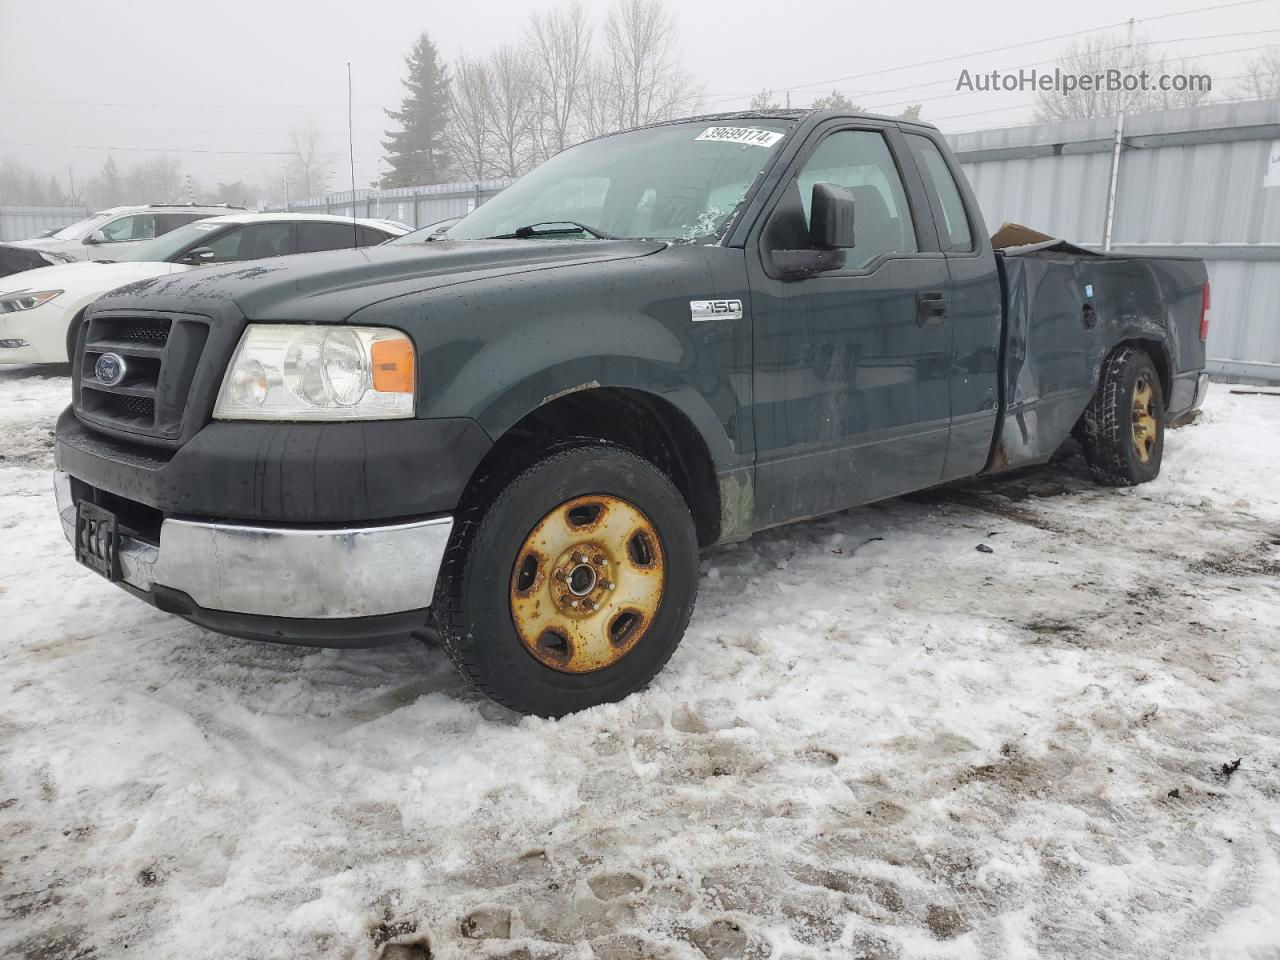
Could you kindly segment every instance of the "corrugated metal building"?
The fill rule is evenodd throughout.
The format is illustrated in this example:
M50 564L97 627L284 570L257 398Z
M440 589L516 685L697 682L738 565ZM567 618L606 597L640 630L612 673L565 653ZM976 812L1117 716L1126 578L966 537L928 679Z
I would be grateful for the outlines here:
M1280 381L1280 101L1254 101L1129 116L1037 125L960 134L948 137L975 189L991 230L1004 221L1017 222L1076 242L1106 248L1109 235L1111 251L1191 255L1206 259L1213 290L1208 349L1212 373Z
M46 231L69 225L90 215L92 211L82 207L0 207L0 242L38 237Z
M497 178L480 181L447 183L425 186L371 190L365 189L331 194L324 198L288 204L287 209L294 212L321 213L352 215L363 217L392 219L414 227L426 226L442 220L463 216L513 182L515 178ZM285 206L268 208L282 212Z

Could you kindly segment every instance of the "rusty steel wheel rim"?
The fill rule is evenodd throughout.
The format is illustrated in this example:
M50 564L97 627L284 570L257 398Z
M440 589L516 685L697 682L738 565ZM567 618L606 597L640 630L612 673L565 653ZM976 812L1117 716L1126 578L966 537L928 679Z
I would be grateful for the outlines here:
M597 671L615 664L633 650L652 625L662 599L666 574L665 559L656 529L644 512L626 500L609 495L586 495L569 500L546 514L527 536L516 557L511 576L509 598L512 620L522 644L541 664L561 672L579 674Z
M1135 384L1132 406L1132 434L1139 459L1144 463L1148 463L1153 455L1158 435L1158 426L1154 410L1154 393L1152 385L1146 377L1140 377Z

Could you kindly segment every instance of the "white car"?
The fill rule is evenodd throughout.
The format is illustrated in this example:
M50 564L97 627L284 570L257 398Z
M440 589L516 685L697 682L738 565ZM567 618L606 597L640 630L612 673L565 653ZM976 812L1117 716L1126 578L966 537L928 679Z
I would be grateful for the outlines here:
M64 363L72 357L81 316L92 302L109 291L129 283L212 264L253 260L290 254L376 245L408 232L408 227L389 221L288 213L268 214L248 213L210 218L185 225L134 250L119 262L84 262L45 267L0 278L0 363Z

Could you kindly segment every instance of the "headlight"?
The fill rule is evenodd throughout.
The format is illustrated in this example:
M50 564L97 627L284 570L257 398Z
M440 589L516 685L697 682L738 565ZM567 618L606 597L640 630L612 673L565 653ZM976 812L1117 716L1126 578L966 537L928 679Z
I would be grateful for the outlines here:
M414 412L415 359L412 341L402 332L388 328L309 325L251 324L243 335L225 375L212 416L220 420L374 420L412 417Z
M0 294L0 314L10 313L33 309L42 305L61 295L64 290L49 290L32 292L24 290L10 293Z

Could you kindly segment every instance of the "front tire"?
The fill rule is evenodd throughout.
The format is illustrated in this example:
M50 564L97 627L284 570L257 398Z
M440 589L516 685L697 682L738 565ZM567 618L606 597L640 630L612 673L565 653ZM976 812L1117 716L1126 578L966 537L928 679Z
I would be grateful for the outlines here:
M586 443L552 452L461 513L436 589L432 613L446 650L462 674L491 698L521 713L558 716L625 697L645 684L665 665L683 636L692 612L697 586L697 544L693 522L684 499L668 478L652 464L622 448L604 443Z
M1128 346L1119 349L1105 362L1097 392L1082 417L1080 438L1085 458L1095 481L1108 486L1130 486L1150 481L1158 477L1162 459L1165 424L1165 408L1162 388L1158 373L1149 355L1139 348Z

